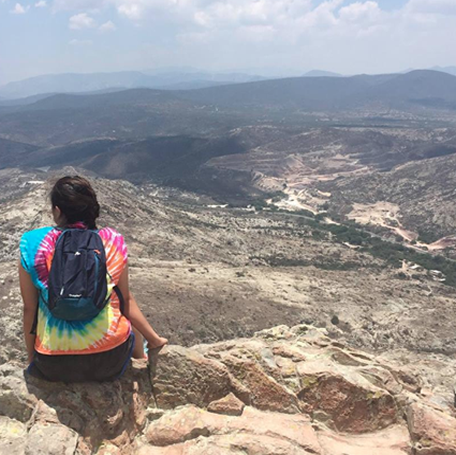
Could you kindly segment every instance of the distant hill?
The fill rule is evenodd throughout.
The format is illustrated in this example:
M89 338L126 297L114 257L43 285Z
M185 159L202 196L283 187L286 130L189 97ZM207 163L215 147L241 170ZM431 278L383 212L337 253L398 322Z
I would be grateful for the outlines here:
M342 75L338 73L328 71L318 70L311 70L303 75L303 77L342 77Z
M48 98L52 96L59 95L59 93L40 93L40 94L29 96L23 98L7 99L6 98L0 99L0 107L24 106L32 104L43 99ZM126 90L126 87L120 87L116 88L111 88L93 91L90 91L78 93L67 93L70 95L82 94L85 95L95 95L108 93L112 93Z
M58 145L89 138L112 137L122 139L142 139L154 135L205 135L215 133L219 134L241 126L280 122L281 125L302 125L302 115L316 120L314 113L341 117L351 116L374 119L381 113L393 112L392 122L403 117L400 112L426 119L441 118L440 112L448 118L456 108L456 77L440 72L427 70L410 72L405 74L361 75L350 77L304 77L259 81L188 90L161 90L142 88L90 95L84 94L56 94L36 101L31 104L8 107L0 105L0 136L20 142L32 143L43 146ZM382 124L390 120L377 117Z
M124 72L102 73L92 73L84 74L76 73L45 75L30 78L20 81L12 82L0 87L0 96L9 99L28 97L45 93L75 93L90 92L109 89L151 88L164 89L188 89L206 87L232 83L239 83L264 79L262 77L238 73L226 74L216 74L201 72L147 74L136 71L126 71Z
M27 146L0 139L0 169L17 167L34 168L49 167L53 169L70 165L84 168L110 178L126 178L134 183L152 179L164 183L174 183L179 186L215 194L219 192L226 194L240 192L239 183L250 184L250 173L236 173L237 182L234 178L228 178L223 181L214 180L210 177L216 173L211 169L200 169L214 157L246 153L247 147L237 135L227 135L223 137L202 138L186 136L151 137L144 140L118 140L110 138L90 139L74 142L63 146L42 148Z
M0 107L4 106L6 107L17 106L21 106L35 103L35 102L46 98L55 95L55 93L43 93L22 98L12 99L0 98Z
M187 99L233 109L265 108L296 109L307 111L331 111L345 108L351 98L367 90L371 87L388 80L392 76L383 75L379 76L362 76L346 78L338 77L302 77L271 80L203 89L190 92L181 92L180 96Z
M352 207L354 203L365 204L374 204L378 202L386 202L396 204L400 207L401 221L406 229L420 233L432 233L434 240L446 236L455 234L454 223L456 216L456 206L454 202L456 195L456 140L453 138L453 149L447 146L447 151L452 153L423 160L413 161L395 168L390 171L351 177L321 184L321 189L332 194L332 207L334 211L347 212L351 210L345 207ZM435 147L433 152L438 151Z
M438 108L453 109L456 105L456 77L442 72L427 70L419 70L403 74L377 75L379 76L361 75L349 77L304 77L268 80L226 85L190 90L175 90L135 89L93 95L61 94L46 97L30 105L27 109L56 109L103 108L116 105L143 106L147 105L154 106L172 102L190 107L193 102L203 106L208 104L224 108L228 108L237 110L255 107L265 107L324 111L341 110L380 104L392 107L400 106L410 108L417 105Z
M424 70L401 74L382 75L374 76L362 75L350 77L306 77L264 81L235 85L216 87L181 93L180 96L200 102L234 108L258 106L289 108L312 111L350 110L354 108L385 107L400 107L406 109L413 109L417 106L450 109L456 108L456 77L441 72Z
M382 83L372 87L367 91L358 95L353 101L354 104L366 106L370 105L375 106L380 106L391 108L411 108L415 105L416 106L441 109L456 109L456 77L442 72L427 70L417 70L404 74L400 74Z
M436 66L432 68L431 69L431 70L443 72L445 72L449 74L454 75L456 76L456 66L450 66L444 67Z
M11 164L15 165L19 165L25 160L30 160L34 153L39 147L32 145L9 140L8 139L0 138L0 169L6 168L11 166Z
M57 94L45 97L26 107L31 110L41 109L65 109L69 108L74 109L93 108L98 106L104 108L111 106L122 105L128 105L132 106L137 105L157 105L174 101L182 103L179 97L171 91L167 91L150 89L141 89L137 89L125 90L114 92L91 95L81 94Z

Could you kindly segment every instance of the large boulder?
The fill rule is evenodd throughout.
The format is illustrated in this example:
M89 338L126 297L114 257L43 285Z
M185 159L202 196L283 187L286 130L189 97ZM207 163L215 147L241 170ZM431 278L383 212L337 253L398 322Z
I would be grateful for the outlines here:
M297 396L284 385L279 383L275 378L267 374L264 368L258 362L226 356L223 361L233 376L249 390L251 404L258 409L290 413L299 413L299 401Z
M324 429L317 433L324 454L339 455L409 455L411 450L410 438L407 429L404 425L395 425L386 429L368 434L358 435L340 434Z
M21 455L24 453L27 436L27 429L25 424L16 420L4 416L0 416L0 454L17 455Z
M183 443L187 443L182 453L192 453L191 445L197 447L201 445L201 437L212 438L212 448L223 447L223 442L230 441L229 447L239 449L243 446L247 453L288 453L282 450L283 447L300 449L289 453L320 453L320 446L315 432L308 417L301 415L288 415L279 413L263 412L251 407L246 407L241 417L234 417L214 414L193 406L188 406L179 409L150 424L146 431L146 438L149 444L156 447L171 446ZM269 448L264 452L255 451L252 447L260 444L267 439Z
M361 433L379 430L394 424L397 420L397 408L394 397L385 390L371 386L365 386L333 373L321 373L314 375L307 375L302 377L302 388L298 395L299 399L303 401L306 412L313 414L318 411L322 415L326 415L336 429L340 431L355 433Z
M1 415L23 422L27 422L31 418L34 409L38 401L37 397L33 393L29 393L29 388L24 378L22 369L18 364L12 363L10 364L4 364L0 366L0 409Z
M215 413L220 414L235 416L240 416L244 410L245 404L240 400L232 393L223 398L212 402L208 405L208 411Z
M111 441L118 447L128 448L146 424L147 409L150 404L154 405L146 362L135 362L121 380L110 383L96 383L74 384L52 383L27 376L19 364L11 363L0 366L0 413L4 416L0 426L9 445L8 451L2 440L0 455L13 453L24 454L73 454L77 443L80 453L90 453L104 441ZM17 439L11 433L13 428L27 428L26 434ZM26 423L26 427L21 427L21 422Z
M78 434L73 430L61 424L47 423L40 423L33 425L28 434L24 453L27 455L74 455L75 453L78 441Z
M167 346L157 353L152 351L149 356L151 365L151 378L155 400L158 407L166 409L171 409L179 405L192 404L202 407L206 406L213 401L224 397L233 390L231 376L227 368L221 363L205 357L194 350L178 346Z
M430 390L422 391L420 381L393 365L383 363L373 356L349 348L328 338L324 330L303 325L292 328L282 326L261 332L252 338L186 348L172 345L150 353L150 366L144 361L134 361L120 380L108 383L67 384L46 382L27 376L19 363L0 364L0 455L34 455L49 454L78 455L334 455L410 455L412 446L416 455L456 455L456 419L445 405L438 409L439 400Z
M420 455L456 455L456 419L441 410L435 409L422 403L416 402L410 405L407 414L410 433L414 446L415 454Z

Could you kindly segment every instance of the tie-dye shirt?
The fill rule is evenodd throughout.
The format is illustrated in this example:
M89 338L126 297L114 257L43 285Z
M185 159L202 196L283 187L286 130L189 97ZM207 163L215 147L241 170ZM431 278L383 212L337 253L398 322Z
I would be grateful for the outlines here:
M110 301L105 307L92 321L67 321L55 318L49 311L45 303L48 296L48 278L56 242L63 230L53 227L46 227L26 232L22 237L20 243L20 252L22 266L29 274L39 293L38 322L36 331L35 348L38 353L52 355L89 354L99 353L110 350L120 345L128 339L131 331L130 322L121 314L119 298L112 288L117 284L127 262L127 249L122 235L110 228L102 228L98 232L105 246L108 273L112 278L112 282L108 277L108 292L110 296ZM86 227L81 222L73 227Z

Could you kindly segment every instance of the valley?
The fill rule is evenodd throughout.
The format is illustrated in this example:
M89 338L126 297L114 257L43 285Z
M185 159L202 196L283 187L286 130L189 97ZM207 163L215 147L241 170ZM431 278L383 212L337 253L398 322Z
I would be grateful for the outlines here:
M400 261L392 262L381 254L374 254L367 248L353 248L340 234L327 229L337 225L315 224L315 220L280 212L218 207L209 197L148 184L134 185L125 181L95 178L94 183L101 200L103 213L101 224L114 226L125 235L129 249L132 288L147 317L161 333L165 333L173 342L190 346L202 342L211 342L251 335L254 331L280 324L306 323L326 328L331 337L382 354L386 359L401 358L405 364L418 363L432 386L450 400L452 375L456 368L456 342L452 315L456 304L454 288L442 282L426 269L405 268ZM7 196L0 207L0 227L2 247L0 287L3 316L0 320L1 360L23 359L24 352L21 347L20 304L16 270L17 244L23 231L50 223L46 194L55 175L41 172L25 173L19 169L0 172L0 177ZM437 376L433 368L437 362L446 368ZM63 168L64 173L84 172L79 169ZM376 248L386 247L382 242Z
M326 329L331 339L376 353L386 361L399 362L417 370L438 397L450 404L456 366L455 306L456 270L455 194L456 182L456 129L453 93L456 77L435 72L413 72L408 75L358 76L351 78L295 78L288 80L261 81L191 90L136 89L89 95L56 94L25 104L0 105L0 265L0 362L24 359L21 329L21 307L17 279L17 246L22 232L51 223L47 195L57 176L79 173L91 177L102 204L101 225L111 225L124 234L128 244L132 288L149 321L172 342L186 346L250 336L256 331L282 324L292 326L303 323Z

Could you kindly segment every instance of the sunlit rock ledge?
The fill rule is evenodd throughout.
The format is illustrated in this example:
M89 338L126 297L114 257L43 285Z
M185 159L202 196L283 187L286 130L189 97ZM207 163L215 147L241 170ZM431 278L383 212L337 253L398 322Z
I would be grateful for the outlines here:
M10 362L0 365L0 455L84 455L88 454L111 455L129 454L152 455L307 455L456 455L456 416L453 406L435 398L412 372L378 360L375 356L351 349L327 337L324 329L301 325L292 328L281 326L255 333L255 337L187 348L172 345L151 353L148 361L134 361L123 378L113 383L66 384L45 382L25 376L22 364Z

